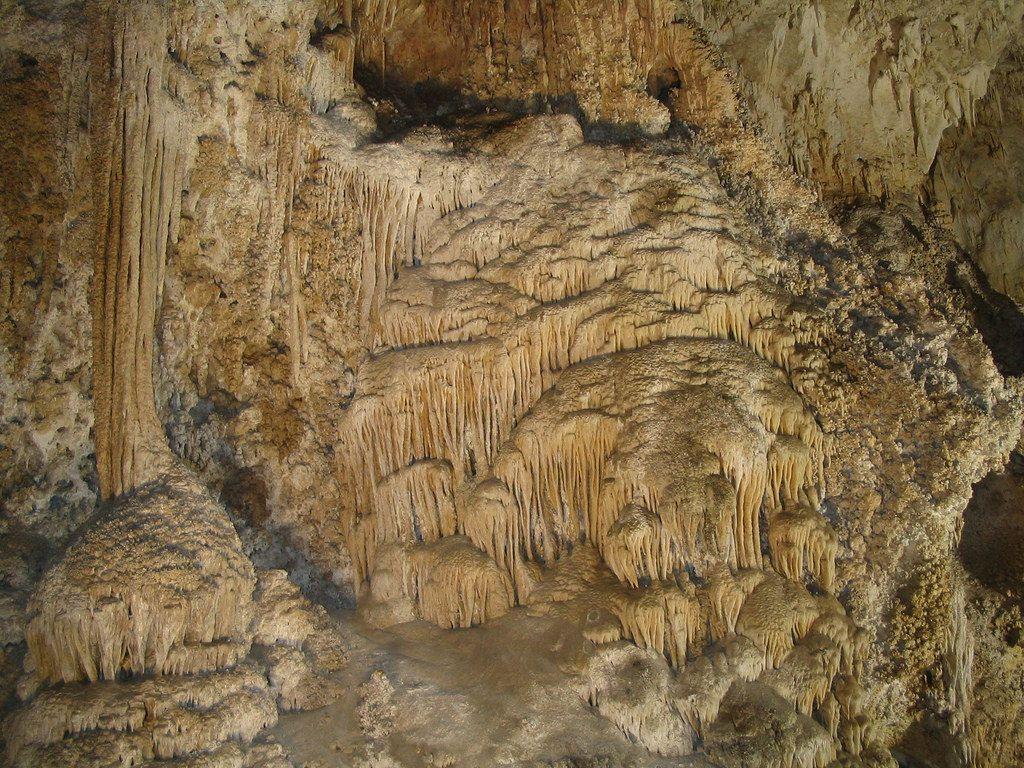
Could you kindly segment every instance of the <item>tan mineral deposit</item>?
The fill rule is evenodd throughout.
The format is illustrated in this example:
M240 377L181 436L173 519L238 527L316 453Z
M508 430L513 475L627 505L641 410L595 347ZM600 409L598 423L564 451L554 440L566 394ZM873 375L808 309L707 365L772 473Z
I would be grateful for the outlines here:
M0 763L26 768L1021 768L1024 754L1024 0L0 0Z

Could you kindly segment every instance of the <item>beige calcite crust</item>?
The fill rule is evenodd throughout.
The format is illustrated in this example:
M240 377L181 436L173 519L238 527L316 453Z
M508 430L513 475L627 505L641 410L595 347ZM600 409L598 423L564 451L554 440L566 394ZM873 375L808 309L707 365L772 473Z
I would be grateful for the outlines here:
M149 680L94 685L75 684L42 692L5 723L7 756L18 766L132 764L155 759L164 760L209 750L230 739L248 741L277 720L277 710L265 676L256 668L243 665L233 670L195 677L179 676L153 678Z
M16 537L26 529L49 539L64 540L92 511L95 489L94 447L90 432L94 421L91 393L91 334L78 332L90 325L89 290L92 273L89 228L74 225L88 207L88 193L72 182L88 168L88 144L74 124L85 108L84 70L71 74L52 56L40 56L34 69L19 54L21 40L53 41L60 38L59 26L5 5L1 22L5 40L0 57L4 73L0 143L0 168L6 181L0 200L0 261L2 265L3 323L0 340L0 476L4 535Z
M219 668L243 658L248 652L247 632L252 613L253 570L227 517L187 473L182 470L154 486L142 488L133 497L104 506L58 564L43 577L28 605L29 619L26 635L32 672L46 682L113 679L122 673L189 674Z

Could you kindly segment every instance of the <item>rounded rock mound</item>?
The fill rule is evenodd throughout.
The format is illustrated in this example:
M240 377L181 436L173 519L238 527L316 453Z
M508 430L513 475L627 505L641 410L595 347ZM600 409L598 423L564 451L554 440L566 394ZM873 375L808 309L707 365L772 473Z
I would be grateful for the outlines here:
M188 674L221 668L245 657L250 647L249 627L255 578L252 564L242 552L239 539L225 512L186 470L176 468L164 477L129 496L101 506L63 556L42 578L28 605L27 640L30 666L37 680L53 683L115 678L122 673Z

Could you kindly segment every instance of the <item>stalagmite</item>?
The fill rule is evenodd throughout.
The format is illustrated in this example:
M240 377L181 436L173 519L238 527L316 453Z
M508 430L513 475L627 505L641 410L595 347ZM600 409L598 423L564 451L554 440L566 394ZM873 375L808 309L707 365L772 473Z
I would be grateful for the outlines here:
M26 635L35 676L46 682L113 679L123 672L134 674L208 671L246 655L254 578L251 562L240 553L236 533L220 509L186 472L176 469L154 488L101 508L84 534L44 577L29 604L29 622ZM132 553L130 557L116 557L117 552ZM153 580L154 569L162 576Z
M292 706L307 703L268 689L267 676L248 661L252 642L254 570L224 509L168 449L156 407L154 385L156 333L168 255L176 242L196 135L183 94L190 86L167 55L171 37L181 32L168 23L174 9L135 1L113 3L93 20L98 33L96 50L89 56L96 239L92 291L96 457L101 503L82 530L39 581L28 605L26 674L20 692L27 701L4 724L8 757L14 766L131 765L176 759L179 764L238 764L266 751L243 748L277 720L277 698ZM301 362L305 323L296 257L291 251L286 214L284 248L290 303L292 344ZM287 184L300 152L290 148L284 154L293 160L277 170ZM328 664L330 643L318 641L311 652L316 661ZM322 704L338 693L330 690L318 700ZM289 211L293 190L283 189Z
M43 692L6 722L8 758L16 765L72 765L104 742L121 759L133 765L138 759L169 758L197 751L205 751L230 738L249 741L278 716L264 676L253 667L241 666L233 670L196 677L157 677L116 686L76 684Z
M279 709L286 711L316 709L337 699L341 693L340 684L331 676L348 663L348 653L322 606L311 604L282 570L259 572L254 601L253 642L261 646L267 662L267 671L272 690L276 695Z

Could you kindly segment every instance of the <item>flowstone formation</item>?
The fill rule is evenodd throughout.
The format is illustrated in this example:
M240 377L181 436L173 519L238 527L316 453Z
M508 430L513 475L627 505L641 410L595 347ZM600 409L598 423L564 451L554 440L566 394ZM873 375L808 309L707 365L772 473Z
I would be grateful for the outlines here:
M490 179L487 190L471 190L462 210L442 217L418 252L398 255L397 278L381 293L378 348L356 374L355 397L338 425L343 438L339 465L352 492L354 561L371 584L378 549L396 542L428 544L459 531L492 557L510 581L499 593L527 598L532 584L530 562L551 563L583 541L596 546L623 582L665 580L693 565L705 575L714 564L761 567L761 502L767 495L777 510L778 563L797 579L805 561L829 585L834 554L827 523L816 524L804 510L819 504L824 445L820 428L790 382L813 386L814 314L772 280L773 261L762 245L732 222L727 197L679 151L626 151L585 145L574 120L555 118L521 123L491 139L514 174L470 168L452 175ZM456 626L472 621L454 616L444 620Z
M791 768L993 768L1024 763L1024 662L1019 511L1024 317L1019 310L1020 5L679 2L644 0L186 2L95 0L0 4L0 167L9 179L0 195L2 386L0 390L0 685L4 758L11 766L184 766L214 768L593 765Z
M741 706L768 707L779 696L806 718L791 749L773 758L781 765L825 765L843 749L856 756L869 743L856 674L865 638L828 591L833 587L838 537L821 510L827 448L821 426L801 393L816 388L825 321L818 309L790 293L778 278L783 265L693 153L669 142L632 149L586 144L575 119L551 116L444 138L425 132L407 142L420 151L383 147L367 164L400 179L404 169L418 166L419 189L373 199L405 213L409 199L445 200L427 232L420 221L379 214L388 226L371 234L365 258L383 282L361 299L377 333L371 355L355 373L355 396L339 421L338 470L352 507L342 511L355 570L369 593L360 603L367 619L382 626L416 615L448 627L465 627L501 616L515 603L572 619L599 646L625 639L663 655L677 670L745 642L741 671L699 669L706 689L697 701L665 692L660 704L680 720L673 729L648 723L667 719L655 705L606 710L626 733L664 755L687 754L713 731L724 696L737 678L751 683ZM554 590L545 583L553 566L573 585ZM590 559L586 577L571 578L578 558Z

